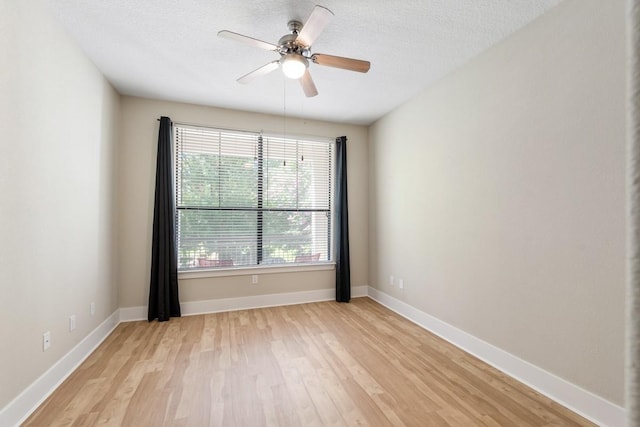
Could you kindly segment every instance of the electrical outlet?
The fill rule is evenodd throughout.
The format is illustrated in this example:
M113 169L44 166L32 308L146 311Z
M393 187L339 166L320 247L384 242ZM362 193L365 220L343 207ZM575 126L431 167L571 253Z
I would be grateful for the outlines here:
M389 277L389 285L393 287L395 284L394 277L395 276L391 275Z
M251 283L255 285L256 284L258 284L258 275L252 275L251 282Z
M43 351L45 351L50 348L51 344L51 334L48 330L47 332L43 333Z
M398 286L400 290L404 289L404 283L403 279L398 279Z
M91 302L90 305L90 314L92 317L95 313L95 302Z
M69 317L69 332L71 332L76 329L76 315L74 314Z

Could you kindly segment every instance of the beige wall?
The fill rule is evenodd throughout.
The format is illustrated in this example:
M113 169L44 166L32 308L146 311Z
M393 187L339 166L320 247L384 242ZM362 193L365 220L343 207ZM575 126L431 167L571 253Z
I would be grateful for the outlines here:
M0 216L0 273L0 334L3 349L0 353L0 410L117 309L117 288L114 283L113 173L119 97L98 71L50 17L43 2L36 0L20 1L0 0L0 130ZM52 333L52 346L47 352L42 352L42 335L46 330ZM77 315L77 330L68 332L68 316ZM96 314L89 316L90 302L96 302Z
M625 213L624 204L624 128L625 106L624 1L566 0L546 15L375 123L370 129L370 285L621 406L623 401ZM405 291L388 286L391 274L404 279Z
M353 286L371 285L619 405L623 395L624 156L624 25L622 1L566 0L560 6L370 127L287 118L287 133L349 138L350 230ZM119 96L49 16L41 0L0 0L0 116L1 127L0 244L0 336L12 349L0 353L0 405L1 409L118 308L147 305L157 120L163 114L176 121L277 132L282 129L282 117ZM258 287L245 276L180 280L183 302L332 288L333 270L262 275ZM405 279L404 292L387 285L390 274ZM42 353L42 332L52 331L52 349ZM68 333L68 315L77 314L78 329ZM89 302L96 302L96 315L89 316Z
M123 96L121 112L121 140L119 148L118 196L120 208L118 217L119 227L119 303L121 307L147 306L148 299L156 152L158 132L157 118L168 115L173 121L215 126L233 129L260 130L267 132L283 132L283 118L274 116ZM368 233L367 128L360 126L287 118L286 129L289 134L313 135L328 137L348 135L348 171L352 276L352 286L368 285ZM319 271L260 275L259 285L251 285L250 276L239 276L192 279L181 278L179 282L181 302L324 289L334 287L335 271Z

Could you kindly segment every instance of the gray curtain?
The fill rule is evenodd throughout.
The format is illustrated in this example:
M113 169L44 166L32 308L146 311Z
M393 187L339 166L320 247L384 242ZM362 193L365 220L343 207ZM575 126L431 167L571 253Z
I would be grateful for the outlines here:
M347 178L347 139L345 135L336 139L337 150L336 151L336 176L335 209L336 215L335 222L336 286L336 301L341 302L349 302L351 294L350 275L349 240L348 215Z
M159 129L154 210L153 226L151 274L148 313L148 320L168 321L170 317L181 317L178 291L176 246L175 235L175 208L173 192L172 142L171 144L172 123L169 117L161 117Z
M627 222L629 229L628 237L627 272L627 334L626 338L627 346L626 371L626 396L627 426L632 427L640 427L640 0L627 0L628 71L628 93L627 116L628 129L627 142L627 187L628 203Z

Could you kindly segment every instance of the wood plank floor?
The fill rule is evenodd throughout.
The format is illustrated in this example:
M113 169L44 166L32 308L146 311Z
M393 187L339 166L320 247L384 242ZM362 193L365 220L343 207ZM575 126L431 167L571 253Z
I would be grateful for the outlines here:
M24 424L28 426L296 426L587 426L591 423L367 298L358 298L347 304L326 302L176 318L164 323L133 322L120 324L98 349L38 409Z

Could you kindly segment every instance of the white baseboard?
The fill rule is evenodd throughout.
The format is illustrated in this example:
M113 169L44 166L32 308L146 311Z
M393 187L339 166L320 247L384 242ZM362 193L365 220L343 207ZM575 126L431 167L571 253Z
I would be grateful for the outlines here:
M625 413L624 409L600 397L492 345L477 338L377 289L369 287L368 292L369 297L411 321L471 354L580 415L601 426L616 427L624 427Z
M289 305L332 300L335 298L335 290L331 288L307 291L271 294L219 299L185 302L181 302L181 314L185 316L239 310ZM120 308L120 321L123 322L143 320L147 319L147 306ZM352 287L351 292L351 297L363 297L368 295L368 286L362 286Z
M136 307L125 307L119 309L119 322L126 322L143 320L147 320L147 306L138 306Z
M352 287L351 290L351 297L354 298L362 297L366 297L368 296L369 286L364 286Z
M0 426L17 426L26 420L26 419L100 344L107 337L119 323L119 314L117 310L104 321L73 348L12 401L0 411Z

